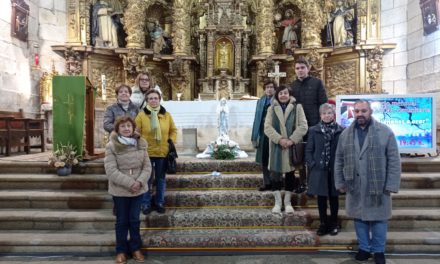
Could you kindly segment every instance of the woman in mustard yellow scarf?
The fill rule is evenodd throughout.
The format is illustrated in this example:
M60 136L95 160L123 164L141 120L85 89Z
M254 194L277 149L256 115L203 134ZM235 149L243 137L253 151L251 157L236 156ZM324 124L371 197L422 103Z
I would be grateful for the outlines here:
M165 213L165 196L166 180L165 180L167 161L166 157L169 151L168 144L169 139L176 143L177 130L172 117L161 104L160 106L161 97L160 93L156 90L153 89L146 92L145 99L147 104L138 115L135 121L141 135L148 143L148 147L147 149L151 162L153 168L152 173L154 173L156 183L155 206L158 213ZM143 214L148 215L152 210L151 198L153 177L148 180L149 191L145 193L142 201L141 208Z

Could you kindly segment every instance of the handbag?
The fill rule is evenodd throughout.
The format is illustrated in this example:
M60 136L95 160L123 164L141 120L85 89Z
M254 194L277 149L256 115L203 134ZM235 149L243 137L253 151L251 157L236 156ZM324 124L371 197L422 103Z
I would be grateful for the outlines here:
M177 152L174 144L172 140L170 139L168 139L169 151L166 157L167 161L167 168L166 173L169 174L175 174L177 171L177 165L176 158L178 158Z
M299 143L292 145L291 149L290 147L291 152L292 162L293 165L302 165L304 162L304 155L305 143L303 142L299 142Z

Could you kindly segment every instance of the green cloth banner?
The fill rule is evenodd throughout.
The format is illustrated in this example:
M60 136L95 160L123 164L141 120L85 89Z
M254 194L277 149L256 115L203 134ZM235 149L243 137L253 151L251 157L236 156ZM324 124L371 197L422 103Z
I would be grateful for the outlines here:
M85 116L86 83L86 76L53 76L53 136L54 148L60 145L72 144L77 150L77 154L82 155L84 146L83 145L84 136Z

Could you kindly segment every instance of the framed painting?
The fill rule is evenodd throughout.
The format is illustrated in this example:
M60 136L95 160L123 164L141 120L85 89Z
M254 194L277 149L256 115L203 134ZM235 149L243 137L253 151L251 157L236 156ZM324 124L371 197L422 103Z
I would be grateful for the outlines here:
M427 35L432 33L437 30L438 30L440 23L439 19L440 13L440 0L420 0L419 4L420 4L422 18L423 24L424 35Z
M29 5L26 4L24 0L11 0L12 9L11 16L11 35L16 38L22 41L27 41L28 35L29 10Z

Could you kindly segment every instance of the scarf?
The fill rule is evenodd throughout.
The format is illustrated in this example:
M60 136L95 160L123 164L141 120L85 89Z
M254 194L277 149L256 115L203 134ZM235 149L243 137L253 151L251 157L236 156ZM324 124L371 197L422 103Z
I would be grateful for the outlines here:
M382 204L382 196L385 179L385 173L382 167L379 166L382 158L381 149L378 143L380 137L377 126L376 121L372 119L370 124L369 131L367 136L368 140L367 161L367 175L368 179L367 186L367 192L370 197L371 205L377 206ZM358 158L355 154L355 129L356 122L353 122L347 129L347 140L344 149L344 176L348 189L350 192L356 189L360 189L360 186L354 186L355 165L358 161Z
M137 144L137 140L135 138L127 137L125 137L120 135L118 136L118 140L121 144L125 145L129 145L136 146Z
M151 125L150 123L151 128L150 133L151 131L154 135L154 137L158 143L159 142L161 141L161 132L160 125L158 117L158 114L160 109L160 105L157 107L150 107L148 104L146 107L151 113Z
M324 123L322 120L319 124L321 130L324 135L324 139L325 141L321 156L319 163L320 164L322 168L328 168L329 162L330 162L331 152L331 141L333 140L335 132L337 127L336 122L333 121L329 123Z

